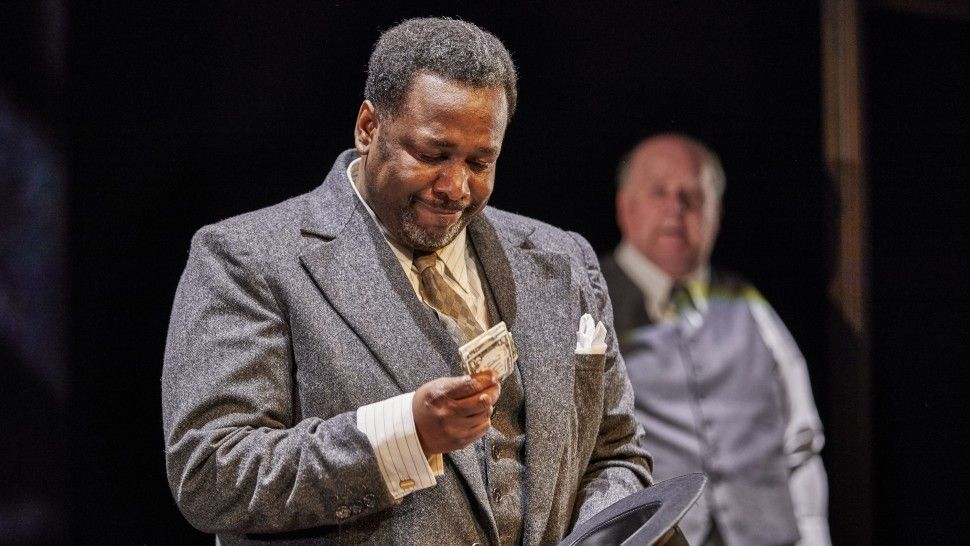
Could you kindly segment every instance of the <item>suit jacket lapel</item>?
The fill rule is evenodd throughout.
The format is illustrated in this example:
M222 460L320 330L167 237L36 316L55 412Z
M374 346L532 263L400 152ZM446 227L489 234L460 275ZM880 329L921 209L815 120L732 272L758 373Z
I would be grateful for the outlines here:
M364 210L356 210L350 223L341 235L328 242L322 242L305 251L301 257L304 265L331 305L370 350L403 392L413 391L426 382L451 373L455 366L459 366L457 349L432 312L418 300L391 250Z
M469 233L496 300L500 314L511 332L519 354L518 366L522 378L526 416L526 504L523 536L526 542L536 542L543 536L550 513L554 495L563 493L556 490L554 482L559 473L565 436L562 432L568 428L567 409L562 402L571 399L571 393L562 391L572 386L572 367L566 364L572 360L575 341L574 331L579 318L572 316L579 307L578 296L571 295L570 287L571 278L569 260L565 254L537 250L529 239L530 233L517 232L491 220L486 208L486 214L469 225Z
M353 192L345 173L346 165L339 161L324 184L328 201L321 204L324 209L304 223L303 233L319 238L300 255L304 266L331 305L370 350L403 392L411 391L428 381L447 374L459 361L454 344L440 326L433 313L418 299L392 251L383 236Z

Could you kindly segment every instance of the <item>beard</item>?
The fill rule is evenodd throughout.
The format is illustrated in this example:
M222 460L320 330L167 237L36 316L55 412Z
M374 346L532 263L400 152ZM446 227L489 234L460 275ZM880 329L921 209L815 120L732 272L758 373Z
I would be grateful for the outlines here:
M463 207L456 205L435 205L441 208L446 208L456 211L461 210L462 214L453 224L437 229L431 229L419 225L413 203L399 211L398 216L400 231L397 235L401 243L413 249L425 251L435 251L445 246L455 239L473 218L482 207L479 203L473 202Z

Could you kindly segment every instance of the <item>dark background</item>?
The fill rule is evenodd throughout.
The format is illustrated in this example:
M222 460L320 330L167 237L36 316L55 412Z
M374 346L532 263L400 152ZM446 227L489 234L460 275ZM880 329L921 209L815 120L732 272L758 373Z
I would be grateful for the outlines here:
M389 8L378 2L220 2L203 4L48 2L14 3L0 9L0 96L53 147L65 201L47 207L62 224L31 232L37 248L60 249L49 270L62 273L62 328L52 334L67 347L57 354L66 388L38 376L16 340L3 339L3 404L17 434L2 434L6 482L0 500L0 535L64 542L211 543L212 538L191 529L177 511L165 481L159 378L170 305L193 232L203 225L307 191L319 184L338 153L350 146L370 49L380 31L409 16L458 15L493 32L507 44L520 70L520 106L506 137L492 204L583 233L604 254L619 241L613 218L613 171L620 155L653 132L675 130L699 137L720 153L728 178L723 226L713 260L743 273L757 284L785 321L807 356L823 423L838 426L840 409L866 400L832 400L829 383L838 377L825 333L838 197L822 166L819 6L812 2L569 2L493 3L412 2L410 8ZM970 22L872 7L863 14L870 205L870 299L875 543L953 543L969 531L960 499L968 484L962 458L968 447L958 375L967 362L963 315L968 300L962 254L968 246L961 216L967 205L970 74ZM856 505L846 447L830 443L822 453L830 472L832 534L836 544L853 544ZM11 271L34 254L3 247ZM3 210L30 225L36 209ZM37 312L57 317L57 309L47 305Z

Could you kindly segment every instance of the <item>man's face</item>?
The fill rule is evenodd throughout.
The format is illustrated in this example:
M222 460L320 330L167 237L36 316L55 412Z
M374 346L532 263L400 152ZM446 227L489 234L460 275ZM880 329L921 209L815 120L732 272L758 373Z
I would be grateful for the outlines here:
M507 123L507 103L502 86L479 88L448 80L429 73L419 73L415 78L400 111L393 116L380 119L369 101L362 103L355 129L356 146L363 158L361 193L393 237L407 247L422 250L437 250L452 241L485 205L493 190L495 170Z
M657 137L641 144L631 159L626 181L617 193L617 212L618 222L624 239L674 280L683 280L709 258L717 233L720 210L719 203L712 184L701 180L701 155L686 142L676 137Z

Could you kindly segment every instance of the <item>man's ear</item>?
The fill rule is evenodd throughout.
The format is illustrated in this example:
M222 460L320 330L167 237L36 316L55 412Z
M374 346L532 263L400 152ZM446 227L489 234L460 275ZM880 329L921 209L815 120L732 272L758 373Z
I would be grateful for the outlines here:
M626 188L618 187L615 196L615 210L617 226L620 228L621 234L625 236L627 227L627 220L630 214L629 208L630 204L630 196L629 196Z
M378 123L376 111L372 103L368 100L364 100L360 107L356 121L354 131L355 147L362 157L368 154L377 135L378 129Z
M723 214L724 210L723 206L723 202L719 197L715 212L714 225L712 237L715 242L719 233L720 228Z

